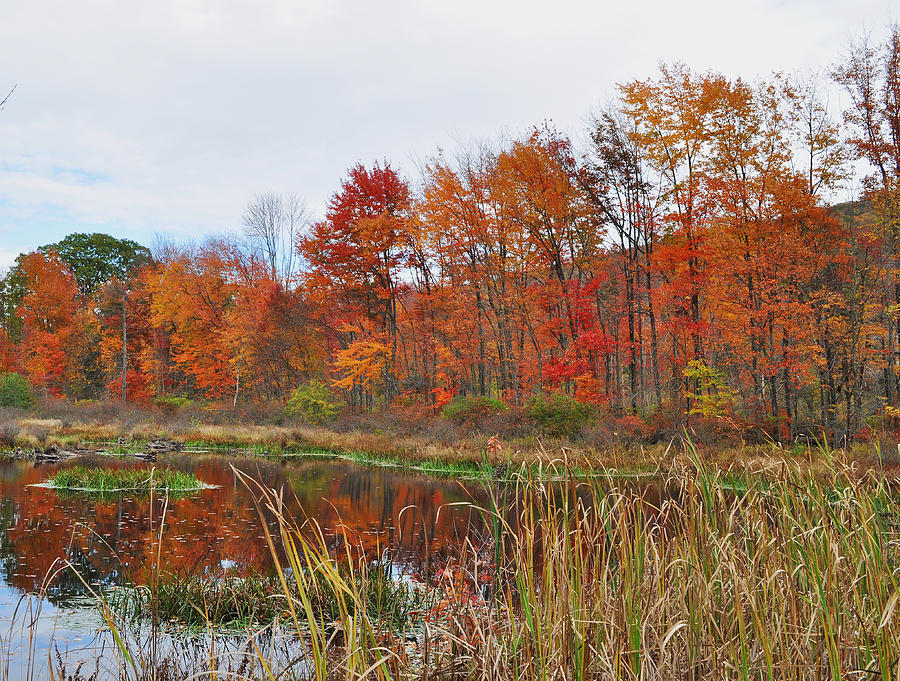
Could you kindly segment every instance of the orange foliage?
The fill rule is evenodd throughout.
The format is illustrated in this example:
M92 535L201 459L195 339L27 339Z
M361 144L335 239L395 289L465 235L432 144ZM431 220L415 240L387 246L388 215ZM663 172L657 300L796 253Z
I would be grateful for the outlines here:
M596 116L582 150L547 123L520 137L466 151L454 162L440 155L427 161L420 186L412 186L388 163L352 167L329 202L324 216L293 244L303 264L298 277L279 277L273 253L261 254L248 239L213 239L199 246L166 249L127 282L111 281L98 295L109 295L110 304L80 299L72 275L56 255L31 254L21 259L27 290L20 309L24 337L20 347L0 346L0 363L7 368L20 356L33 384L54 395L72 383L73 361L96 345L109 393L117 392L123 355L128 357L128 393L140 400L170 392L208 399L279 400L309 378L327 378L352 409L389 405L398 398L424 413L444 407L455 395L491 395L519 404L544 390L557 390L610 411L628 433L643 433L637 422L683 424L700 405L727 393L722 422L758 425L777 438L822 428L850 433L862 428L864 405L879 402L883 414L900 407L900 288L895 217L900 213L900 147L889 135L900 115L862 87L868 82L894 83L896 72L869 72L899 62L900 39L876 49L858 48L837 77L854 98L846 120L855 127L851 146L876 169L867 184L869 214L846 219L823 203L847 174L848 152L814 85L778 76L758 83L692 71L683 65L663 66L656 77L620 85L618 101Z
M34 386L45 395L62 396L62 379L71 356L67 351L67 346L75 330L73 322L78 308L78 289L74 276L62 260L54 254L46 255L36 251L21 258L21 268L27 290L19 310L23 325L23 353L28 374Z

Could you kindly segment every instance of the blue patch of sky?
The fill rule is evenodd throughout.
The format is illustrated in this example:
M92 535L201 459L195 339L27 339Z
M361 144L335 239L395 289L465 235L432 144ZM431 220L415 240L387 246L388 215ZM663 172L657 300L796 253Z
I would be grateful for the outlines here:
M69 168L58 166L53 166L50 175L52 179L78 185L86 186L110 182L111 178L108 174L76 168Z
M13 173L33 173L68 184L82 186L87 186L110 182L112 178L106 173L78 168L53 165L45 172L36 171L35 167L22 163L15 163L3 162L2 167L3 171Z
M73 233L105 233L120 238L129 238L149 246L153 241L153 231L130 227L118 221L84 220L73 216L60 206L45 204L33 210L29 215L11 217L5 214L4 207L9 205L9 200L0 200L0 272L7 268L19 253L29 252L40 246L56 242Z

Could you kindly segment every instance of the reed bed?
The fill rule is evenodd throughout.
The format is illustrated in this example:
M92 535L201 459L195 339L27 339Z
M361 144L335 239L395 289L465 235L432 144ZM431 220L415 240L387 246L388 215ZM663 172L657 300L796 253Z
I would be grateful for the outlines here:
M454 663L466 657L468 678L563 679L898 679L900 632L896 615L898 592L898 515L892 487L884 480L858 478L836 468L830 479L813 480L789 468L773 479L750 479L740 493L723 484L724 471L691 467L678 472L665 482L668 493L660 500L621 487L615 480L587 487L581 496L555 490L537 478L523 482L524 505L519 527L502 524L502 556L496 598L460 607L451 619L455 638ZM492 512L501 518L499 503Z
M481 509L496 529L488 542L467 542L431 585L443 594L425 614L423 634L412 649L385 638L353 582L342 577L321 536L283 516L279 494L259 488L261 499L279 519L279 535L271 537L273 552L278 541L294 574L319 573L337 597L339 626L344 635L337 653L327 628L316 615L303 579L290 605L297 633L306 642L315 678L432 678L544 680L586 679L900 679L900 622L898 618L900 551L900 515L891 483L883 478L863 476L832 461L830 477L814 479L789 466L769 478L750 478L740 492L725 483L728 471L686 465L664 481L665 494L656 495L613 478L551 483L559 472L527 473L514 487L494 487L489 507Z
M236 471L236 475L256 493L260 512L275 520L265 534L276 565L271 591L282 613L283 634L299 654L279 670L261 646L251 646L255 672L227 678L344 680L393 679L508 681L723 679L747 680L878 679L885 681L900 679L900 509L893 481L874 473L864 474L829 457L825 464L829 474L814 477L789 462L767 476L743 477L736 487L729 470L704 466L689 446L687 461L654 486L627 483L611 475L565 479L565 467L524 468L513 484L485 483L490 503L479 508L493 529L489 536L465 539L450 560L424 577L429 596L416 610L406 610L404 627L393 626L384 613L390 602L377 599L349 542L339 552L315 523L287 515L283 490L271 490ZM124 678L157 678L125 652ZM193 678L213 678L221 667L210 643L209 658ZM121 621L101 602L113 634Z

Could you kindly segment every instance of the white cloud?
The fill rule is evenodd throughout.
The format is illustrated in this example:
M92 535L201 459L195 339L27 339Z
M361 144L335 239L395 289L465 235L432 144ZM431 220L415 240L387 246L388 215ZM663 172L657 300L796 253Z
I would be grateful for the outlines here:
M504 129L518 131L549 117L569 133L577 133L592 107L612 96L616 82L652 75L659 59L746 76L830 65L852 37L867 29L881 29L891 18L891 3L880 0L817 0L725 2L713 0L594 2L364 0L164 0L140 4L101 0L32 0L6 4L0 29L1 88L20 84L0 119L0 258L87 225L102 225L115 232L149 241L156 230L182 237L235 228L243 204L258 190L296 191L320 209L350 164L387 158L414 174L416 161L460 139L490 137Z

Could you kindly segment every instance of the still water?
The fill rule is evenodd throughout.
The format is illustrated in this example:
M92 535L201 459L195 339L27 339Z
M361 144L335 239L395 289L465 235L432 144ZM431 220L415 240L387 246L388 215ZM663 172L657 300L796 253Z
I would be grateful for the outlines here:
M283 489L287 508L294 519L317 523L334 549L346 542L372 559L390 559L396 574L412 574L440 566L454 545L484 536L485 527L479 513L463 502L482 502L480 486L389 469L368 467L345 462L307 459L279 463L260 459L194 453L161 455L156 463L194 473L200 480L215 487L166 501L141 495L99 499L85 494L62 493L33 485L44 481L60 468L73 465L151 467L150 463L91 455L52 465L15 461L0 464L0 678L48 678L48 656L64 653L73 668L78 660L94 661L109 644L85 584L102 588L142 583L158 556L161 569L192 572L231 570L267 571L273 563L262 526L273 520L256 506L253 493L233 474L232 465L272 489ZM165 518L161 547L157 541L163 514ZM34 627L29 628L38 607L41 615ZM43 590L48 598L40 602L34 595Z

